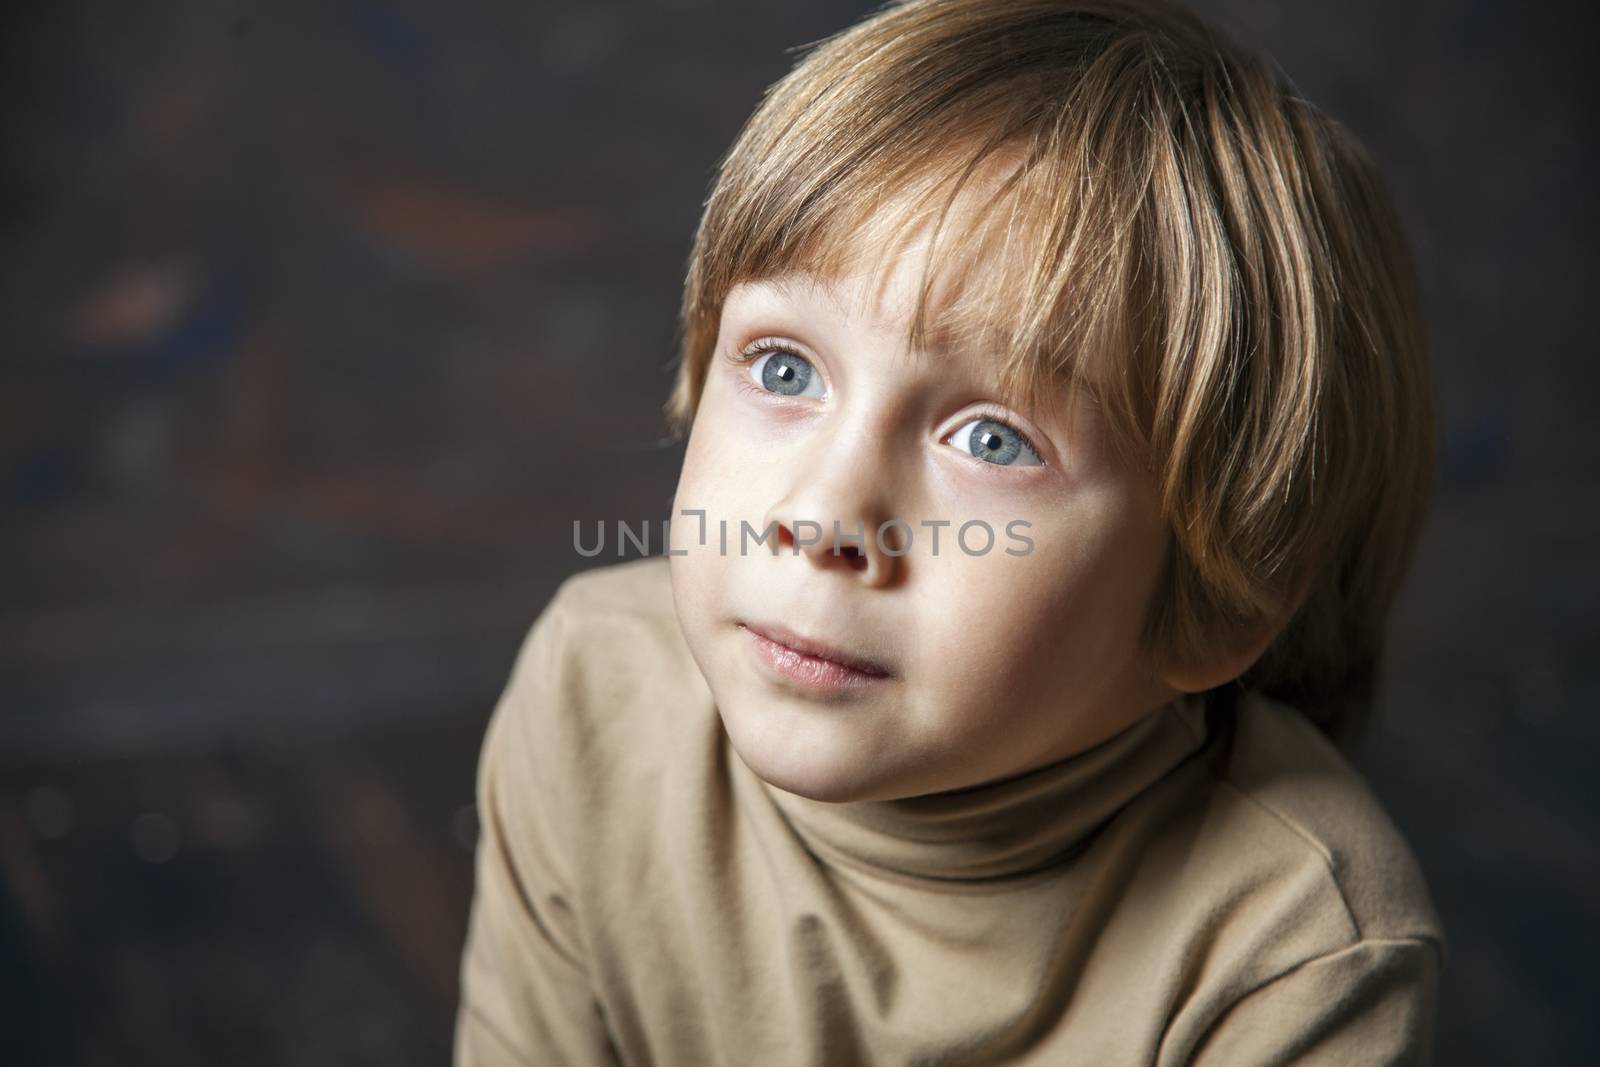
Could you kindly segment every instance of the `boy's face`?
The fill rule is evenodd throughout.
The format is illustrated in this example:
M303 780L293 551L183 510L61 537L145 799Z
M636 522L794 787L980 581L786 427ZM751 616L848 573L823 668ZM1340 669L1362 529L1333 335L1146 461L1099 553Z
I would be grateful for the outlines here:
M1022 773L1085 750L1138 720L1175 695L1139 653L1139 629L1158 582L1168 536L1149 487L1114 451L1087 396L1030 418L997 402L991 353L961 349L909 354L903 344L921 275L921 236L883 268L823 283L811 277L741 284L730 293L685 455L672 516L671 581L684 636L707 680L734 748L755 773L779 788L824 801L888 799L966 787ZM876 664L878 671L848 671L780 647L756 631L785 640L809 639ZM700 544L700 520L685 509L704 509L705 537Z

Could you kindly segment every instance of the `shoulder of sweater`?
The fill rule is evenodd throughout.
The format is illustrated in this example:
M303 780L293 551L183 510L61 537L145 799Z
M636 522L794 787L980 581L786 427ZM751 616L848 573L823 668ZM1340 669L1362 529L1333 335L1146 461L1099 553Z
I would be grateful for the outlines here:
M675 615L667 559L661 556L650 556L592 568L570 575L561 582L552 598L552 604L559 604L562 610L572 615L588 618L655 618Z
M657 750L656 741L671 736L686 714L703 714L712 707L705 682L683 639L673 602L666 558L648 557L581 571L563 580L527 633L510 684L512 703L529 733L529 742L544 749L551 773L646 760Z
M561 581L546 610L563 634L564 665L580 669L598 670L615 675L618 682L659 672L662 668L682 666L689 656L677 619L666 558L647 557L578 572Z
M1235 738L1226 766L1213 774L1219 792L1236 799L1240 819L1248 822L1253 840L1287 856L1296 856L1321 876L1316 879L1344 908L1354 939L1413 939L1433 942L1443 954L1444 934L1425 879L1409 845L1364 778L1310 721L1293 708L1252 692L1240 701Z

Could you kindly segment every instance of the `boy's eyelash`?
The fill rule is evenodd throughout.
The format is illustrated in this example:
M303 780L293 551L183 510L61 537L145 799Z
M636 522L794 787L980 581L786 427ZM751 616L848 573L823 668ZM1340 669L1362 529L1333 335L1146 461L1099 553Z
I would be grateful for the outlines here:
M737 364L749 363L764 355L782 352L810 361L808 357L789 346L772 339L762 338L729 355L730 360ZM998 422L1010 429L1043 463L1043 454L1029 435L1014 424L1006 414L998 409L981 405L973 414L975 418ZM750 382L752 390L762 392Z
M1002 423L1019 437L1024 444L1044 463L1043 453L1027 433L1013 423L1005 413L995 409L981 406L974 414L974 418Z
M799 358L810 360L792 347L782 344L772 339L761 339L751 343L740 350L732 354L731 359L737 363L745 363L770 353L781 352L793 355Z

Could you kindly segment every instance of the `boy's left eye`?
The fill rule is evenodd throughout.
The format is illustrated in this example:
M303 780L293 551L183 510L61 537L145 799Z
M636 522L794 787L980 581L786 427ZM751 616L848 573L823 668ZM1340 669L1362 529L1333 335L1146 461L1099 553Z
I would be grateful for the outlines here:
M999 465L1020 466L1040 466L1044 463L1027 438L1019 431L1003 422L986 417L975 419L959 427L949 438L954 446L983 461Z

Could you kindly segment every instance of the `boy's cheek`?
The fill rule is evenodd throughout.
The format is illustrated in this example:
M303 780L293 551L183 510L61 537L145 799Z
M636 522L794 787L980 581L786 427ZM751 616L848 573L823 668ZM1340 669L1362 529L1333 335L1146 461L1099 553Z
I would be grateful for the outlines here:
M773 460L768 444L750 433L741 433L736 421L732 424L715 412L708 412L705 420L698 420L685 452L675 504L675 519L680 508L705 508L707 522L714 525L716 519L725 518L736 522L742 516L755 524L765 510L764 506L755 515L734 513L730 509L737 501L736 497L755 498L764 486L772 468Z
M669 574L676 612L683 635L692 653L711 683L715 684L720 668L712 657L713 633L723 613L720 608L721 596L715 572L708 569L713 564L702 550L690 546L689 554L669 556Z

